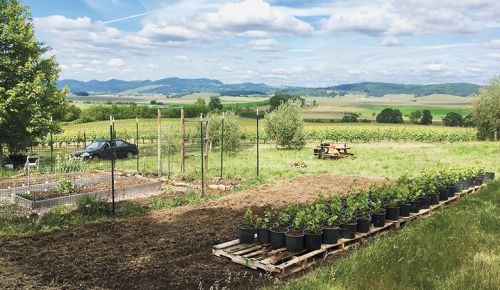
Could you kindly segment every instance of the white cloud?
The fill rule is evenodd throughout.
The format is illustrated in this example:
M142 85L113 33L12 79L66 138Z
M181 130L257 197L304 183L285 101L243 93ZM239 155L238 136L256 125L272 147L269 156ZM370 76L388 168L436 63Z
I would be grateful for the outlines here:
M425 70L428 72L443 72L449 70L449 69L450 68L445 65L437 63L431 63L433 64L428 64L424 66Z
M310 35L313 31L313 27L308 23L298 19L280 10L273 7L268 3L262 0L247 0L237 3L230 2L223 5L214 13L208 13L198 18L199 24L204 30L215 31L241 32L254 31L261 31L285 33L301 35Z
M369 35L400 35L442 33L473 33L491 27L498 27L500 23L500 1L496 0L406 0L391 1L377 1L377 4L365 4L365 2L355 2L348 7L339 7L333 11L329 19L323 25L324 30L331 33L357 33Z
M261 51L277 51L278 49L278 43L273 39L266 38L264 39L258 39L250 41L249 44L251 49Z
M352 9L350 8L340 9L329 18L327 22L324 23L323 28L327 31L333 33L353 33L351 32L370 35L395 35L410 34L414 32L415 28L411 22L397 14L391 11L391 9L386 7L370 6L365 6Z
M221 70L227 72L232 72L233 70L228 66L223 66L222 65Z
M173 57L176 61L187 62L192 60L187 56L183 55L177 55Z
M120 58L111 58L107 63L107 65L112 66L123 66L125 64L123 60Z
M186 41L192 39L200 38L201 34L198 32L189 28L183 26L171 25L167 23L158 23L160 24L147 23L138 34L142 36L157 41L163 42L174 41L172 42Z
M400 44L398 38L397 38L393 36L388 36L384 38L381 43L382 46L399 46Z
M486 58L494 60L500 60L500 53L488 53L487 55L486 53Z

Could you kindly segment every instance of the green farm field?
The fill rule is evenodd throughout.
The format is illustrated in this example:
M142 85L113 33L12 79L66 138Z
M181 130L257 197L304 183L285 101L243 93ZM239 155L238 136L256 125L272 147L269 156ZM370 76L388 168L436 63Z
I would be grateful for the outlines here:
M319 106L308 106L303 109L303 117L306 119L341 119L344 113L353 112L360 114L360 119L375 120L376 115L385 108L395 108L401 110L404 116L404 120L410 120L405 116L413 111L422 110L430 110L433 115L433 120L435 124L441 124L441 119L449 112L456 112L466 116L471 107L475 97L462 97L450 95L433 95L422 97L415 97L412 95L398 94L400 95L386 95L383 97L369 97L365 95L359 95L351 94L345 96L333 98L315 97L306 97L306 103L311 104L315 100Z

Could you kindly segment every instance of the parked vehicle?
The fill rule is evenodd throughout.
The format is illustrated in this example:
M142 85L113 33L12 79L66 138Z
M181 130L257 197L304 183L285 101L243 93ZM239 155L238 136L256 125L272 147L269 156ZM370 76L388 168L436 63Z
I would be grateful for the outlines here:
M82 158L87 160L92 159L113 159L113 151L117 158L131 158L139 153L137 145L128 142L124 140L97 140L90 144L83 150L74 152L71 154L73 157Z

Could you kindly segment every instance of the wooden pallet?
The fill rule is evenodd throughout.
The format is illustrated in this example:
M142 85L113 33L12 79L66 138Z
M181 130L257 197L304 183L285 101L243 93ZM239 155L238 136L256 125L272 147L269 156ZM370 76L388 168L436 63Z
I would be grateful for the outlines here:
M335 244L323 244L320 249L314 251L290 252L285 248L273 249L270 244L265 244L257 242L248 244L240 243L238 239L217 245L213 247L212 252L215 256L228 258L233 262L243 265L252 269L260 269L277 275L283 277L293 274L310 267L319 261L343 251L357 244L364 238L386 232L390 229L399 228L404 226L409 222L417 218L429 216L437 210L446 207L455 201L459 200L461 196L472 193L481 187L475 187L475 188L462 191L461 193L457 193L446 201L440 201L439 204L430 206L430 208L421 210L417 213L412 213L407 217L403 217L396 221L387 221L383 227L371 227L368 233L356 233L355 238L351 239L341 239Z

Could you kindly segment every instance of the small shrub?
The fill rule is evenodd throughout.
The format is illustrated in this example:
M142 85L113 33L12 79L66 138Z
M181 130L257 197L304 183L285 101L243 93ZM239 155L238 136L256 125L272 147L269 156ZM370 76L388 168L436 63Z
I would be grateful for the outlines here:
M289 101L282 104L264 118L265 125L267 134L270 139L275 140L277 145L292 149L300 149L304 147L306 143L306 137L303 129L304 127L304 122L301 115L300 107L300 103L296 101Z
M231 111L224 112L224 151L230 152L234 152L238 150L240 145L241 137L241 132L239 118L240 117ZM221 144L221 129L222 121L221 114L217 113L208 113L208 119L209 141L212 145L217 146Z
M74 158L62 159L58 157L56 160L56 163L54 169L56 173L63 173L78 172L87 170L89 166L88 162L82 159L78 158Z
M125 217L136 216L144 214L147 212L147 208L144 207L137 203L133 202L123 202L119 207L117 210L117 215L121 217Z
M74 186L72 181L68 179L63 179L65 178L58 180L56 187L57 191L62 194L67 196L70 195L75 192Z
M84 215L89 216L97 216L106 215L110 213L110 206L105 201L93 196L88 195L84 195L77 199L77 207L78 211Z
M30 200L33 200L33 196L34 197L32 193L29 191L25 191L27 192L23 192L19 194L18 195L23 198Z

